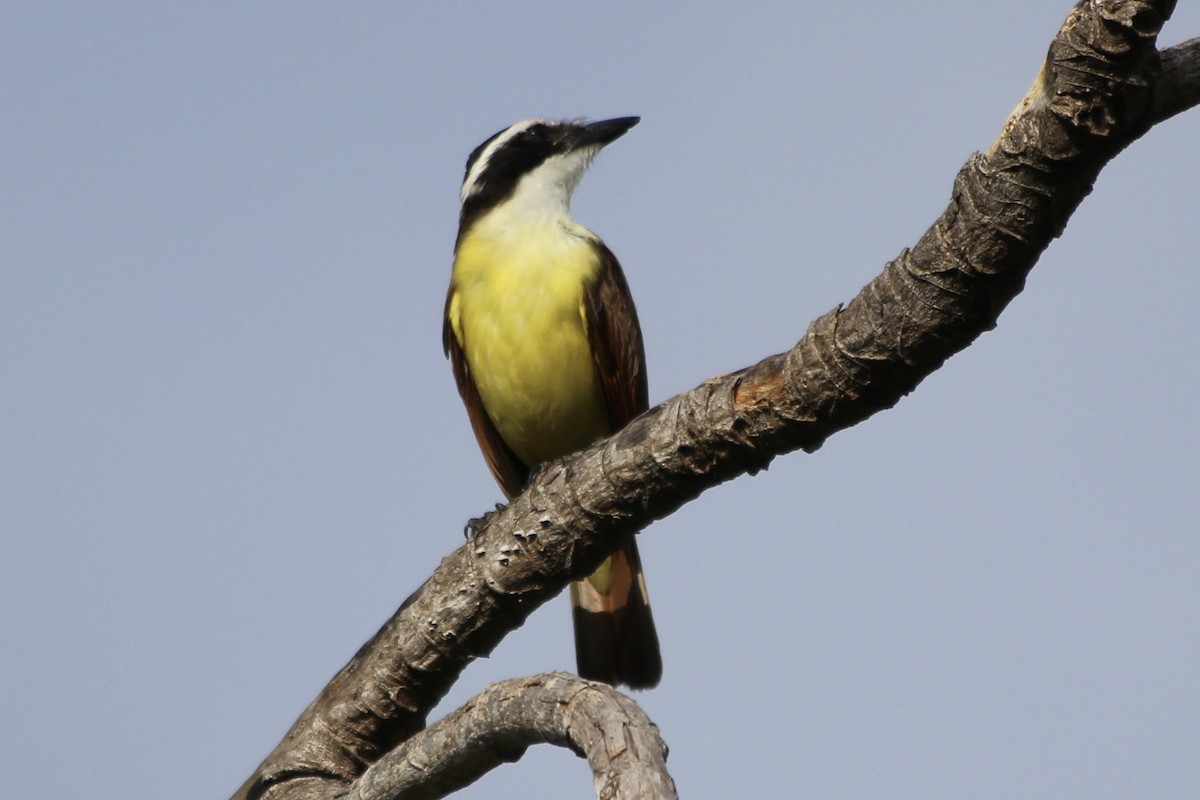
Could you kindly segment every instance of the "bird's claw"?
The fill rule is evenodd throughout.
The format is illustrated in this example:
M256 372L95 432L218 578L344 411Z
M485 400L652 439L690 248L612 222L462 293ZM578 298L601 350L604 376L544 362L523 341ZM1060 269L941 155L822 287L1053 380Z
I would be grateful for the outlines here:
M464 527L464 536L468 541L473 543L476 538L482 530L488 525L495 514L506 506L501 503L497 503L494 509L485 513L480 518L470 518Z

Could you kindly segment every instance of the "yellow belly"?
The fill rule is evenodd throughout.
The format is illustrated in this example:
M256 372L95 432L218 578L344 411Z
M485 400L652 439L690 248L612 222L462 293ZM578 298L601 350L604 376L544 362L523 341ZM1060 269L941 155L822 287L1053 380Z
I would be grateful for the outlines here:
M557 229L520 237L508 229L506 237L470 236L459 245L454 271L456 297L452 300L451 319L484 406L503 439L520 459L531 466L576 451L609 434L609 422L591 358L582 288L596 277L599 265L589 239Z

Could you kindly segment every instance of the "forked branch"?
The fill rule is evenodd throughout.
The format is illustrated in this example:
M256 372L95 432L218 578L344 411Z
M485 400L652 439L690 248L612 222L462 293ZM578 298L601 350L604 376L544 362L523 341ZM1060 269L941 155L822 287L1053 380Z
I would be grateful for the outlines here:
M957 175L948 208L910 250L905 250L850 302L818 318L794 349L675 397L637 419L613 438L540 471L522 496L487 519L476 538L453 553L321 693L235 797L322 798L365 789L354 784L370 765L408 758L388 752L423 728L426 716L473 658L486 654L536 607L597 565L621 540L723 481L763 468L776 456L798 449L814 452L831 435L895 404L945 361L994 326L1047 245L1057 237L1108 161L1155 124L1200 102L1200 39L1158 53L1155 38L1175 5L1168 0L1086 0L1075 7L1054 40L1037 79L987 153L974 155Z

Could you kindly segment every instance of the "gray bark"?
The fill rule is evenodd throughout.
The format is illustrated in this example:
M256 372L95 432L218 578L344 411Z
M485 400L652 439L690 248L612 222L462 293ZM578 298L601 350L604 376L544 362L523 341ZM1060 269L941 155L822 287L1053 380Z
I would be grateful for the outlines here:
M1155 37L1175 6L1164 0L1086 0L1075 7L1051 45L1040 75L986 153L973 155L954 180L949 206L912 248L903 250L858 296L814 321L794 349L675 397L640 417L611 439L541 470L521 496L480 523L477 537L454 552L323 690L235 798L325 798L368 790L360 779L371 765L403 759L389 752L424 728L425 718L471 660L485 654L571 579L584 576L626 537L723 481L764 468L776 456L799 449L813 452L831 435L895 404L951 356L991 329L1049 243L1060 234L1106 163L1155 124L1200 103L1200 39L1158 53ZM466 746L454 736L445 736L445 747ZM490 768L503 757L480 762Z

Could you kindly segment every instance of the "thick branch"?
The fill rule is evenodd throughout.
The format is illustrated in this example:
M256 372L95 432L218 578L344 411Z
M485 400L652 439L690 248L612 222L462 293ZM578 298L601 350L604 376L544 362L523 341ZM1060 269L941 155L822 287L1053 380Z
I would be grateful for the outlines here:
M435 800L470 784L501 763L518 760L530 744L548 743L566 747L586 757L592 769L597 797L633 800L676 797L674 785L665 767L667 748L654 724L632 699L603 684L587 681L565 672L495 683L463 707L396 747L368 770L346 796L348 800Z
M1162 52L1162 77L1156 84L1153 94L1153 122L1157 123L1200 104L1200 38L1195 38Z
M475 540L453 553L316 699L237 796L318 797L321 788L343 789L383 754L423 726L425 716L474 657L485 654L536 607L562 589L568 579L586 574L624 538L727 479L764 468L775 456L798 449L816 451L829 436L895 404L945 361L992 327L1048 244L1058 236L1106 163L1155 123L1198 102L1197 47L1192 41L1166 54L1165 80L1154 38L1175 4L1167 0L1091 0L1077 5L1051 45L1045 66L987 154L973 156L957 175L948 208L910 251L906 250L851 301L814 321L794 349L670 399L600 445L543 469L520 498L488 519Z

